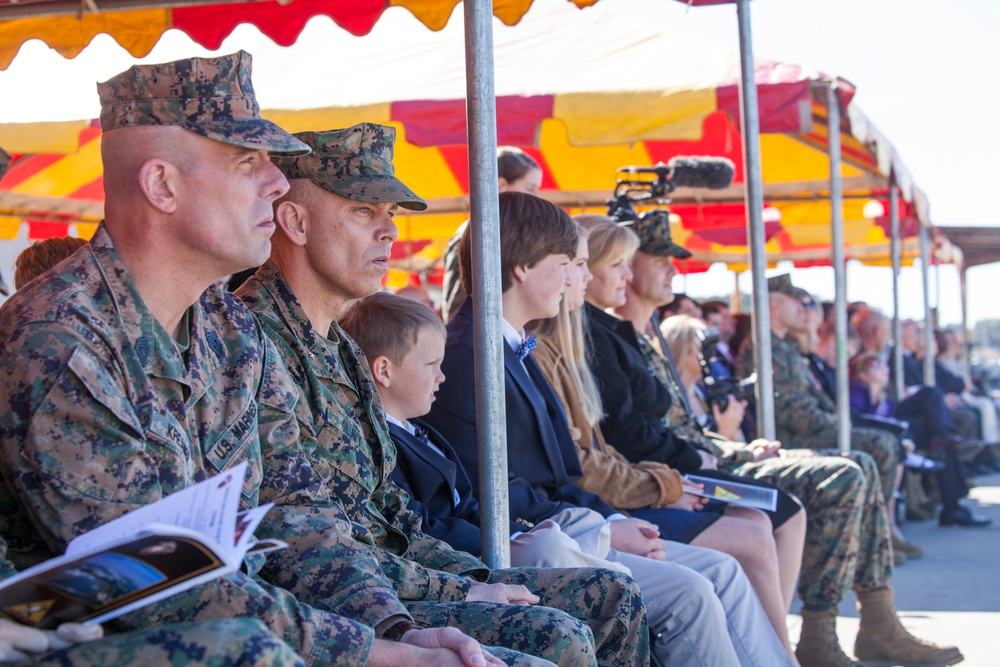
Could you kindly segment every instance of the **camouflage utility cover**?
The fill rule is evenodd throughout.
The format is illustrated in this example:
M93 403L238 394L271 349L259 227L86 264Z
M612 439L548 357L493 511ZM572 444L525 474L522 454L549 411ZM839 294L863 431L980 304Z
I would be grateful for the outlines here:
M309 153L309 147L273 123L261 117L251 81L251 56L243 50L234 54L213 58L189 58L161 64L137 65L96 86L101 104L101 130L107 132L120 128L142 126L178 126L205 137L241 147L264 150L276 154L303 155Z
M808 292L801 288L795 287L792 283L790 274L784 274L772 277L767 280L769 293L781 293L796 299L802 299L810 296Z
M372 203L394 203L408 209L421 211L427 208L426 202L395 177L393 159L395 128L373 123L361 123L348 128L316 132L302 132L295 135L312 149L312 154L302 157L277 159L275 163L288 179L308 179L320 187L332 193L351 200Z
M692 254L681 246L673 242L670 228L669 211L660 209L646 212L630 224L640 240L640 251L653 255L660 256L675 257L681 259L691 258Z

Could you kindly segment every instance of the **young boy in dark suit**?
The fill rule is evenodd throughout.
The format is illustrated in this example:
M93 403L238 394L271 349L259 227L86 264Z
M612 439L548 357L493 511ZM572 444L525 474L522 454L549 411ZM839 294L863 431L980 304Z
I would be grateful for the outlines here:
M397 463L391 479L411 496L410 508L422 514L422 531L476 556L481 553L480 510L469 477L455 451L440 433L419 419L429 411L439 386L445 379L439 368L444 355L446 331L439 317L424 305L385 293L376 293L354 303L341 320L342 327L358 344L367 356L385 408L390 435L397 447ZM609 527L599 514L576 508L556 513L554 507L548 507L552 517L536 524L515 520L510 522L512 564L516 566L551 567L576 567L588 565L628 572L626 567L591 554L606 553L610 537ZM572 526L575 538L571 538L561 530L561 526ZM585 523L595 528L587 535Z

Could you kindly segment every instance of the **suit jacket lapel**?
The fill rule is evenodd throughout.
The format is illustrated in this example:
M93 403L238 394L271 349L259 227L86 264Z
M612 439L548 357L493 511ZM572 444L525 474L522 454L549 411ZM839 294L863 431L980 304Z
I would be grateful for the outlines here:
M543 426L552 423L552 416L545 400L543 390L546 385L540 386L532 378L526 369L530 364L537 370L537 364L528 356L523 363L518 359L515 351L504 342L504 359L505 369L530 405L535 415L536 423L539 429L546 457L555 474L557 479L565 478L565 467L558 443L554 441L555 435L553 429ZM536 374L544 384L544 378L539 370Z

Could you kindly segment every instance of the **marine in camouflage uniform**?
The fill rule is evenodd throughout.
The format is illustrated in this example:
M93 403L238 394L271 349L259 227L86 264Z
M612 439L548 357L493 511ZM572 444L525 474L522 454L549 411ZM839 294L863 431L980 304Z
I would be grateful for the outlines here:
M950 665L963 660L956 647L935 645L910 635L899 622L889 581L893 572L892 550L882 489L873 458L860 451L842 455L838 450L783 450L782 455L755 462L752 448L704 431L686 408L670 363L644 335L638 340L650 373L667 388L671 402L664 423L679 437L716 455L723 470L768 482L798 497L807 509L807 533L798 593L805 604L801 612L803 622L796 654L803 667L850 667L858 665L843 653L836 635L836 607L851 587L857 595L861 623L854 650L857 658L883 661L877 664ZM641 251L668 257L690 254L672 242L668 218L646 215L635 223ZM752 362L744 366L745 374L754 369Z
M293 413L295 392L272 345L240 302L217 287L207 290L189 312L191 341L185 356L144 304L102 224L90 243L53 271L16 292L0 310L0 400L13 408L0 413L0 456L3 460L3 483L0 487L0 532L10 544L14 561L22 566L62 553L68 541L87 530L247 460L249 467L242 503L278 502L277 515L293 521L303 510L298 503L285 512L283 505L293 498L329 503L328 491L297 450L298 435ZM249 616L258 618L302 654L321 664L364 662L373 636L370 628L301 604L290 594L259 579L260 558L247 560L248 573L236 573L129 614L121 621L128 630L193 620ZM257 425L257 400L284 410L284 419L261 425L262 435L279 434L269 452L272 460L286 464L285 474L264 476ZM330 511L331 531L348 524L340 512Z
M0 310L0 399L9 408L0 415L0 456L3 478L0 488L0 533L8 542L15 565L23 567L61 553L70 539L96 526L245 461L249 467L242 491L242 505L276 502L267 520L283 525L322 520L329 534L350 533L350 523L331 498L326 483L302 453L294 410L297 390L259 324L239 300L213 284L187 308L178 329L187 344L181 348L146 304L103 222L89 244L62 264L17 292ZM97 87L102 101L102 127L110 144L112 129L171 124L246 149L302 154L310 148L259 116L250 81L250 56L242 51L231 56L136 67ZM258 555L246 558L243 570L153 604L115 621L121 629L147 629L194 620L256 618L312 665L363 665L373 649L373 628L337 614L332 604L315 609L258 576L264 560ZM262 467L262 442L267 444L269 467ZM131 230L125 220L116 220L120 234ZM267 408L267 418L258 419L258 405Z
M836 448L838 431L835 405L810 372L807 361L793 343L772 331L771 340L775 422L778 439L788 447L812 449ZM900 446L896 436L885 430L852 426L851 433L851 449L867 453L875 460L886 505L890 501L896 479ZM768 279L768 291L789 296L797 300L809 294L793 286L789 276L785 274ZM738 369L742 376L754 371L753 348L746 345L738 357Z
M316 435L307 446L312 465L330 470L332 491L352 522L355 550L373 556L381 567L369 570L368 577L394 587L412 618L421 623L454 625L486 644L499 644L568 665L589 664L596 658L601 665L647 664L648 632L638 587L629 577L612 571L593 569L523 569L491 571L478 559L420 531L420 514L407 508L407 496L390 479L397 453L388 432L381 400L364 354L333 320L329 331L318 333L288 281L273 262L268 262L236 292L260 319L299 387L298 417L304 432ZM336 195L367 203L389 202L420 209L426 204L393 176L392 155L394 128L365 123L345 130L297 134L315 151L303 159L276 161L289 179L307 179ZM293 545L289 554L276 554L298 578L293 591L323 591L330 555L311 544L308 552ZM470 578L480 581L523 585L541 597L541 604L555 608L463 602L470 591ZM367 616L367 623L376 625L385 619Z

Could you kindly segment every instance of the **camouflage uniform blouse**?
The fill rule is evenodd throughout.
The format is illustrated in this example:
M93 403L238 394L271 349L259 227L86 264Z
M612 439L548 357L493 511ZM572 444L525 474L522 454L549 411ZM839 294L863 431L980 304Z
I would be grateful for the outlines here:
M245 506L274 500L277 520L295 521L303 502L327 502L330 492L298 450L298 431L294 417L295 389L274 350L245 306L215 286L206 291L187 313L189 346L183 351L149 311L138 294L103 224L87 247L16 293L0 310L0 400L7 408L0 416L0 455L3 465L3 483L0 487L0 531L20 567L63 552L68 540L100 524L242 462L250 463L242 494ZM364 662L373 636L371 629L305 605L256 577L261 561L247 559L249 574L239 573L196 588L125 617L124 625L139 628L195 619L247 616L258 618L312 663ZM268 442L271 465L265 472L261 460L261 440ZM268 408L268 418L258 420L258 403ZM349 526L340 513L340 527Z
M297 408L303 434L309 441L306 448L315 468L328 468L332 493L344 507L353 525L355 545L343 544L338 547L368 559L377 558L380 566L369 570L367 586L384 586L386 591L395 590L401 600L453 602L465 600L470 586L467 576L485 580L490 572L481 561L419 531L420 515L407 509L408 496L389 479L396 462L396 451L388 432L382 404L363 352L335 322L325 336L317 335L303 308L275 266L268 262L236 292L260 319L268 336L272 338L301 393ZM318 558L315 571L301 575L322 577L330 566ZM372 612L365 622L383 620L374 617Z

